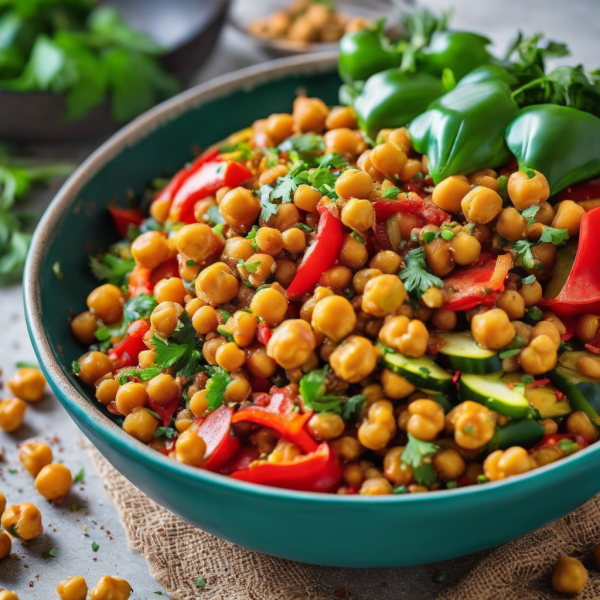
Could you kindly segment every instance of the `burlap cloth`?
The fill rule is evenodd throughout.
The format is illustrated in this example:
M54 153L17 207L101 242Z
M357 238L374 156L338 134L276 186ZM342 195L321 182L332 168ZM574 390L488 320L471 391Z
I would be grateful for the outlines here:
M125 479L96 451L91 449L90 456L123 523L130 547L144 555L152 575L174 600L330 600L335 597L332 590L318 583L315 570L320 568L255 553L214 537L194 527L156 504ZM497 549L486 556L457 584L442 591L436 600L540 600L565 598L552 591L550 584L551 566L561 555L579 557L589 569L590 577L585 589L577 600L600 599L600 575L591 563L591 550L600 540L600 494L563 519ZM208 583L202 592L196 588L196 574L204 575ZM339 597L359 599L350 590ZM382 598L394 599L391 590L381 594ZM422 598L417 592L406 597ZM369 571L364 571L364 577L369 577Z

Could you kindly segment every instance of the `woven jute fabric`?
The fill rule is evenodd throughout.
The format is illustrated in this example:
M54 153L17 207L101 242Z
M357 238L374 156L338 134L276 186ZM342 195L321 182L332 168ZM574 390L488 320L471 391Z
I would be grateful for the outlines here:
M90 449L90 456L122 521L132 550L141 552L147 560L151 574L174 600L326 600L332 599L332 592L318 583L317 571L322 568L280 559L247 550L203 532L158 505L121 476L96 450ZM585 589L577 600L600 600L600 575L591 563L591 550L600 540L600 494L566 517L497 549L481 559L459 583L441 593L437 600L553 600L565 597L553 592L550 584L552 564L560 557L565 555L579 557L589 569L590 577ZM198 574L204 576L208 583L202 593L195 587ZM406 589L409 597L420 598Z

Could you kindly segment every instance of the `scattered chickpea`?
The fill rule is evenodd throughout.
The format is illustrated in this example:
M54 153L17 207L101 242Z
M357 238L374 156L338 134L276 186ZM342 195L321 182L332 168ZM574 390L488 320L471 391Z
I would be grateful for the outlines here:
M0 531L0 560L6 557L10 554L12 547L12 541L9 535L5 531Z
M40 535L43 530L41 514L38 508L30 503L23 503L15 505L8 506L2 514L1 519L2 528L21 540L29 541Z
M19 458L24 467L32 476L36 477L43 468L52 463L53 457L52 449L45 443L38 440L28 440L21 445L19 452Z
M486 348L493 350L497 350L506 346L512 341L516 334L514 326L512 325L506 312L499 308L497 308L474 316L471 321L471 327L472 333L477 342Z
M59 502L66 496L70 489L73 481L71 472L69 468L62 464L58 463L48 465L43 467L36 477L35 482L35 486L38 492L46 499Z
M84 578L80 576L76 576L72 577L69 577L58 584L56 588L56 592L59 600L86 600L88 588Z
M130 597L132 590L128 582L120 578L108 576L103 576L90 591L89 600L126 600Z
M571 557L563 556L557 560L552 569L552 586L555 591L560 593L572 595L579 594L584 588L588 580L588 571L578 559Z
M0 400L0 430L10 433L18 429L23 423L27 405L21 400L17 398L10 398L8 399Z

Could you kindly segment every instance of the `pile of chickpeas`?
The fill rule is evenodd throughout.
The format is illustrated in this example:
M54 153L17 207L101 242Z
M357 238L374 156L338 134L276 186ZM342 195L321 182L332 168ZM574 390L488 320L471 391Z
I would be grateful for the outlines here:
M367 27L371 24L370 20L360 17L351 18L346 15L331 8L325 3L312 0L295 0L289 4L285 10L277 10L264 19L256 19L251 22L248 28L249 33L254 36L266 39L284 40L298 44L319 43L330 43L338 41L347 33L358 31Z
M73 576L59 582L56 588L56 593L59 600L105 600L127 600L130 596L132 591L131 587L127 581L121 578L110 576L105 576L100 579L89 592L88 597L88 587L84 578L80 576ZM0 589L0 600L19 600L16 593L6 590Z
M370 148L359 130L352 107L329 107L318 98L298 97L290 114L273 114L230 138L229 143L248 142L253 157L239 158L254 175L247 184L233 189L223 188L196 203L194 213L197 222L165 231L149 231L136 237L129 250L137 266L153 269L176 257L180 274L157 282L152 293L159 304L152 313L139 366L143 369L156 363L152 336L170 337L186 311L201 344L205 363L223 368L231 378L223 401L241 407L251 405L256 395L251 382L267 378L291 391L300 414L307 411L297 385L305 374L328 364L327 393L342 396L364 394L367 405L348 423L336 412L315 412L306 427L316 442L329 442L344 466L343 482L335 492L343 494L383 495L397 491L424 492L518 475L564 457L560 447L544 447L532 453L521 447L495 451L482 461L481 453L496 429L510 420L475 401L462 401L447 414L428 392L418 389L404 377L381 366L382 344L409 357L434 356L440 348L436 331L469 330L481 347L499 351L519 337L523 346L517 354L503 360L502 370L540 376L554 367L566 325L549 310L535 326L523 321L526 311L542 299L542 283L552 275L558 248L547 241L532 246L534 268L511 270L494 304L457 312L444 307L449 290L429 287L418 302L410 299L399 276L406 251L423 247L429 272L443 279L456 269L475 264L483 250L518 258L513 246L520 239L538 240L547 226L568 230L569 236L577 236L584 209L568 199L552 207L548 182L541 172L527 174L508 167L449 177L435 186L429 177L427 157L415 153L405 128L380 131L376 147ZM197 419L208 415L206 373L185 380L171 368L149 381L119 383L119 373L105 353L93 349L79 358L80 379L95 388L98 402L115 407L124 417L123 429L139 440L181 462L202 467L206 445L198 433ZM275 148L289 137L309 133L323 135L324 153L342 153L350 164L335 181L335 202L310 185L298 185L291 202L282 204L268 220L262 219L259 198L252 192L288 174L288 154L281 151L278 165L268 167L261 148ZM289 301L286 292L315 237L319 218L318 208L325 206L342 220L343 239L339 260L322 274L317 286L299 301ZM434 205L448 212L451 220L439 227L426 223L416 215L399 213L396 222L402 241L397 251L379 248L373 234L375 211L373 205L392 186ZM73 335L86 346L100 325L115 325L122 319L127 293L115 285L103 284L89 294L87 311L72 319ZM245 443L257 446L262 460L279 462L301 454L301 449L267 428L252 429L237 423L232 430ZM401 460L408 434L441 447L429 460L435 469L436 482L428 488L416 482L411 468ZM145 408L150 400L160 404L182 399L173 421L178 436L172 448L153 435L160 422ZM561 427L593 443L598 433L584 412L574 411ZM600 327L599 316L583 315L576 320L575 337L585 344L595 337ZM152 203L149 214L160 224L169 224L170 202L160 199ZM600 379L600 359L585 357L576 366L582 374ZM225 222L221 235L205 222L205 214L216 206ZM273 334L265 344L256 337L260 324L268 325ZM508 199L500 197L498 176L508 176ZM520 212L531 206L539 207L530 225ZM557 432L558 424L552 419L541 422L549 435ZM454 233L450 240L436 234L444 229ZM246 237L256 224L254 239Z

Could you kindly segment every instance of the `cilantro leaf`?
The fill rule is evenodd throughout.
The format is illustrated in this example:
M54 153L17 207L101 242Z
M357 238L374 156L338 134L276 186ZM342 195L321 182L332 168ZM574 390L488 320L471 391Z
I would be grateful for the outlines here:
M544 242L550 242L556 245L562 245L568 240L569 236L567 229L558 229L547 226L545 226L539 241Z
M73 361L71 365L71 368L74 374L78 374L79 373L81 369L80 366L77 361Z
M302 377L299 384L300 392L306 406L316 412L330 412L341 413L342 409L342 401L340 397L326 395L326 390L325 381L330 367L326 365L321 369L314 370Z
M366 401L366 397L362 394L352 396L346 400L344 404L341 412L341 416L344 421L349 421L353 416L361 411L365 405Z
M165 369L177 365L177 374L187 378L191 377L196 373L201 356L199 351L196 348L196 334L189 316L185 310L180 317L180 321L181 327L170 336L171 342L167 342L156 336L153 336L152 341L155 346L156 357L155 362L158 367Z
M248 273L256 273L261 263L260 261L250 262L246 262L242 259L239 259L236 266L244 268Z
M267 168L271 168L279 164L279 150L276 148L262 148L261 150L266 158Z
M146 294L140 294L130 299L124 304L124 318L125 322L130 323L139 319L149 319L154 309L159 304L153 296Z
M535 260L531 250L532 246L536 245L536 243L529 240L519 240L514 244L513 250L517 253L518 257L518 263L526 269L533 269L535 265Z
M174 428L160 426L155 429L153 436L154 438L165 437L168 439L172 439L176 436L177 432Z
M124 259L111 254L104 254L99 258L91 256L89 260L90 269L93 275L100 281L107 281L112 284L119 286L126 282L126 278L136 265L134 259Z
M92 548L93 552L97 552L100 546L94 541L92 543Z
M265 222L269 220L271 216L277 214L278 209L278 205L271 202L271 195L274 188L270 185L263 185L258 192L260 201L261 209L260 218Z
M543 317L543 311L536 306L535 306L528 308L525 314L525 317L537 322L538 321L540 321Z
M226 389L231 382L229 375L222 367L206 365L208 366L199 366L200 370L204 371L211 378L207 381L206 390L207 390L206 399L210 410L215 410L224 404L224 396Z
M290 203L293 199L293 195L298 186L293 169L283 177L278 178L275 188L272 191L270 195L270 199L280 199L282 203Z
M48 551L46 551L42 553L42 558L47 559L56 557L57 553L57 549L56 548L52 548Z
M518 170L525 173L529 179L533 179L535 176L536 175L534 170L526 167L522 167Z
M525 284L530 284L535 282L536 280L536 276L533 274L529 275L529 276L522 278L522 283Z
M383 193L382 196L383 198L396 200L399 193L400 193L400 189L398 187L392 186L393 187L388 187L383 190L382 189Z
M412 468L415 479L419 484L429 487L436 481L435 472L431 464L422 464L424 459L436 453L441 448L434 443L418 440L408 432L408 442L401 456L401 461Z
M532 205L526 209L521 213L524 218L527 219L527 227L535 223L535 217L540 208L539 205Z
M156 360L157 365L164 369L171 367L180 361L188 352L188 347L185 345L179 345L175 343L170 344L153 335L152 342L155 346Z
M294 151L301 155L304 154L318 154L323 152L325 148L323 137L319 135L310 133L299 136L294 136L287 139L279 145L279 151Z
M83 481L85 476L85 471L83 467L82 469L80 469L73 479L74 484L75 483Z
M151 366L142 370L139 375L140 380L143 382L147 381L161 374L162 370L156 366Z
M427 289L434 287L443 288L443 283L441 279L430 273L427 269L426 256L423 248L418 248L408 252L405 257L405 266L398 274L403 283L408 294L415 299L420 299Z

